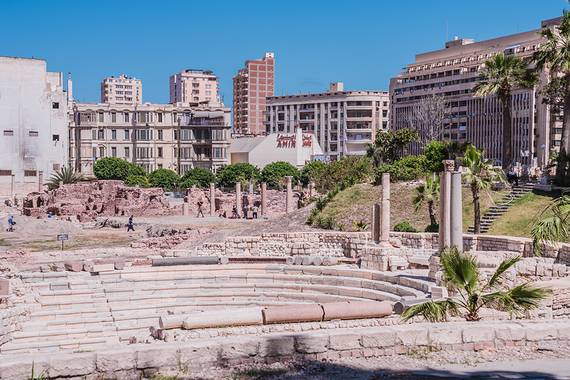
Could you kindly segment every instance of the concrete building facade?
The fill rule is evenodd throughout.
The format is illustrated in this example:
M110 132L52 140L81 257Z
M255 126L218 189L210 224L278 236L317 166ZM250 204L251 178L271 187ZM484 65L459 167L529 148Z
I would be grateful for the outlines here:
M305 133L314 134L325 156L330 160L336 160L346 155L365 155L367 144L374 142L377 130L387 130L389 118L389 96L387 91L345 91L342 82L331 83L330 91L322 93L271 97L267 98L266 123L268 133L293 133L298 126Z
M67 114L67 96L63 88L63 73L47 72L47 64L45 60L9 57L0 57L0 196L6 196L26 194L31 191L38 191L54 172L68 163Z
M240 69L233 79L233 103L234 107L233 118L234 133L257 135L266 133L265 120L266 98L274 95L275 87L275 58L273 53L267 52L262 59L256 60L249 60L245 62L244 68Z
M115 104L120 105L133 105L142 104L142 81L139 79L127 76L123 74L118 77L111 76L103 79L101 83L101 103Z
M70 117L69 127L70 145L69 153L70 161L76 170L86 175L92 175L94 162L103 157L117 157L122 158L144 168L147 173L160 168L172 169L182 175L191 168L200 167L215 170L228 163L228 152L230 132L230 109L222 107L185 107L168 104L155 104L145 103L141 105L121 106L99 103L74 103Z
M216 106L222 105L219 89L218 77L211 70L204 70L188 69L170 76L170 103L174 104L178 103L185 104L198 104Z
M230 148L230 163L249 163L262 169L268 164L279 161L287 162L300 169L307 163L316 157L320 157L323 153L314 134L303 133L299 127L294 134L279 133L272 133L265 136L247 136L232 138Z
M496 96L476 97L472 91L479 81L480 74L484 67L484 62L499 53L512 54L526 59L537 51L542 41L538 29L530 31L479 42L468 39L455 39L446 43L443 49L416 55L415 61L390 82L391 129L399 129L408 127L417 128L420 123L417 116L417 110L428 97L441 96L445 101L445 117L443 121L442 139L448 141L469 142L485 150L487 157L493 159L499 165L502 160L502 111L500 101ZM542 166L548 163L550 150L559 148L562 129L561 118L550 111L550 107L542 102L541 88L539 86L529 89L515 89L512 95L513 161L529 166L536 165ZM558 19L542 21L542 27L556 24ZM421 144L414 144L411 151L416 153L422 150ZM548 77L543 72L542 79Z

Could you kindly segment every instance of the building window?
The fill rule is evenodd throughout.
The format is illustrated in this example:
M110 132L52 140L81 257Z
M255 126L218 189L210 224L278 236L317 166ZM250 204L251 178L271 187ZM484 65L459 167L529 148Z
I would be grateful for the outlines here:
M111 114L111 121L112 123L116 123L116 114L117 113L113 112Z
M60 139L59 134L53 134L52 137L52 141L59 141Z
M124 156L125 158L129 158L130 156L130 151L129 147L125 147L124 150Z
M113 157L117 157L117 148L115 147L111 147L111 156Z
M129 122L129 114L128 112L124 112L124 122L127 123Z
M98 121L100 122L104 122L104 114L103 112L99 112L98 115Z
M104 140L104 131L103 129L99 129L98 132L98 134L97 139L100 140Z
M161 113L156 114L158 115L158 122L161 123L163 122L163 114Z
M163 149L162 147L158 147L157 150L157 156L158 158L162 158L163 156Z
M29 131L29 136L32 137L38 137L39 134L38 131Z
M158 140L163 140L163 130L159 130L157 131L158 135Z
M125 129L124 132L124 140L129 140L130 138L130 131L127 129Z
M99 147L99 155L100 157L104 157L105 155L105 148L103 147Z
M27 177L35 177L37 174L36 170L24 170L24 176Z
M14 135L14 131L12 130L4 130L3 133L4 136L12 136Z
M0 170L0 176L10 176L12 175L12 171L10 170Z
M117 140L117 131L113 129L112 131L111 129L111 136L112 134L111 139L113 140Z
M59 109L59 102L52 102L52 109Z

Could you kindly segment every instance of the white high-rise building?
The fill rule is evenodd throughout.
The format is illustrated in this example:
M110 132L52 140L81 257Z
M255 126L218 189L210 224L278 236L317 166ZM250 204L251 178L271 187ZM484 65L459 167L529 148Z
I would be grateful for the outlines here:
M139 79L127 76L123 74L118 77L111 76L103 79L101 83L101 103L115 104L120 105L133 105L142 104L142 81Z
M32 191L38 191L54 172L68 163L68 135L67 98L63 88L63 73L47 72L47 64L45 60L10 57L0 57L0 196L22 195Z

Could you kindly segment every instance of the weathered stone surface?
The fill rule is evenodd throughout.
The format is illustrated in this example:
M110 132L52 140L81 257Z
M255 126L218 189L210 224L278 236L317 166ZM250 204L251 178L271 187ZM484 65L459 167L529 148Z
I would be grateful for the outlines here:
M282 356L292 355L295 351L295 336L275 335L277 336L270 336L265 338L260 342L259 353L261 357Z
M421 346L429 344L428 334L428 330L427 326L418 327L414 328L414 326L405 326L405 328L397 328L396 334L396 338L399 342L405 346Z
M178 344L160 344L162 345L141 346L137 347L136 356L136 365L138 369L151 368L166 368L177 367L179 360Z
M124 349L106 350L97 351L96 360L96 366L98 371L103 372L110 372L133 369L136 368L136 351L122 348Z
M371 330L367 333L363 333L361 339L361 346L369 348L381 348L394 346L396 343L396 332L394 328L386 327L381 329L375 330Z
M495 331L492 327L488 326L480 326L476 322L471 326L463 328L463 342L466 343L484 342L493 340L495 336Z
M259 325L263 324L262 307L250 307L248 308L244 308L228 310L218 310L194 314L187 316L183 323L183 328L188 329L210 328L215 327L242 326Z
M295 348L297 352L302 353L319 353L327 351L327 347L329 343L329 337L328 333L324 333L320 334L316 333L314 334L310 334L302 335L295 337Z
M61 354L50 358L49 363L49 377L66 377L86 375L94 372L96 368L96 353L81 353L79 354Z
M268 307L263 310L263 320L265 324L298 322L309 321L322 321L323 317L323 310L321 306L317 304L298 304L300 305L288 306L272 306Z
M357 334L336 334L332 333L330 337L329 344L329 348L333 350L337 350L341 351L346 350L350 350L360 348L360 341L361 335Z
M434 326L429 329L429 338L431 343L437 345L447 345L458 344L462 343L462 333L461 329L456 328L452 327L443 327Z
M0 297L3 296L8 296L10 292L10 282L8 279L0 278Z

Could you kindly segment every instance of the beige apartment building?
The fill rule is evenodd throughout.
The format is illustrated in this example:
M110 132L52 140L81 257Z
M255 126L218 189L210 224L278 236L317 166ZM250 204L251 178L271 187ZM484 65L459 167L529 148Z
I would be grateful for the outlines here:
M179 103L184 104L198 104L216 106L223 106L220 96L218 78L211 70L204 70L188 69L170 76L170 103L173 104Z
M245 62L244 68L240 69L233 79L233 122L234 132L238 134L251 135L257 135L266 133L264 112L266 108L266 98L274 95L275 87L275 58L273 52L266 52L263 58L258 60L249 60Z
M336 160L346 155L365 155L367 144L374 142L376 130L387 130L389 118L389 94L385 91L345 91L342 82L332 83L328 92L321 93L267 97L266 126L268 133L294 133L297 127L301 128L304 133L311 133L315 135L326 159Z
M85 175L92 175L94 162L103 157L117 157L122 158L144 168L147 173L160 168L172 169L182 175L191 168L198 167L216 170L229 162L228 152L230 133L230 109L222 107L182 107L170 104L155 104L145 103L140 105L120 106L104 103L73 103L69 123L70 143L69 154L71 166Z
M142 81L139 79L127 76L123 74L118 77L113 76L104 78L101 84L101 103L104 103L120 105L135 105L142 104Z
M525 59L537 51L542 41L538 33L540 29L529 31L479 42L468 39L455 39L446 43L443 49L416 55L415 61L407 66L403 72L391 80L390 85L391 128L398 129L407 127L418 128L421 123L418 116L418 110L426 100L435 95L444 97L445 103L445 116L442 123L443 128L440 138L447 141L469 142L486 151L486 155L500 165L502 158L502 114L501 105L496 96L478 97L474 96L473 89L479 81L480 73L484 66L484 62L499 53L512 54ZM512 96L512 112L514 162L529 166L536 165L542 166L548 163L550 151L559 149L562 129L560 116L552 113L549 106L543 103L540 85L531 89L515 89ZM542 21L541 27L557 24L559 19ZM421 144L416 144L411 148L415 153L421 150ZM547 77L544 72L541 79Z

